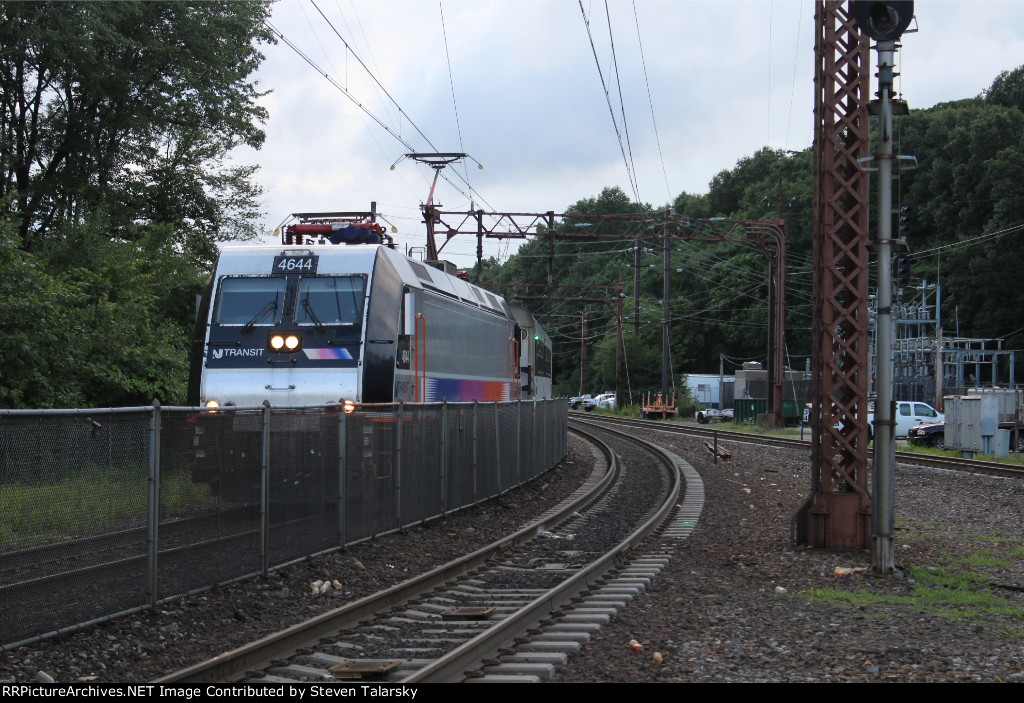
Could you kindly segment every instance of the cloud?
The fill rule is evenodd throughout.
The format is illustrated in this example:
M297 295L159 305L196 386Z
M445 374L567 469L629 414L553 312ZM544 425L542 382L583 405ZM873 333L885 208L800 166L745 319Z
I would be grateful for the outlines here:
M423 245L417 205L426 199L433 171L408 160L388 169L406 150L466 151L486 166L482 172L469 163L469 180L488 205L499 211L559 211L614 184L631 193L622 151L631 149L641 199L660 206L682 191L703 193L715 174L761 148L804 149L812 143L814 2L636 2L609 2L612 29L610 38L604 3L585 2L594 49L577 2L443 0L444 29L437 4L397 0L316 2L404 112L404 118L308 0L280 0L271 21L383 124L385 129L283 43L268 48L258 79L273 92L263 100L270 113L266 145L250 159L260 163L269 221L275 224L290 211L363 210L373 201L395 218L409 244ZM1013 68L1024 54L1024 2L917 2L919 33L906 35L898 59L900 85L913 109L979 94L1001 70ZM469 208L468 198L442 182L437 197L449 208ZM597 70L600 64L623 141L621 150ZM476 243L452 242L449 250L472 257ZM620 103L611 48L613 39L622 91ZM625 105L628 146L621 111Z

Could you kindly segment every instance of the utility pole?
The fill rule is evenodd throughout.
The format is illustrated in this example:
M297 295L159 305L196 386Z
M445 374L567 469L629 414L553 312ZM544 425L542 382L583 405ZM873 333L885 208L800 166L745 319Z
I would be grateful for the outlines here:
M616 407L622 407L620 392L620 377L623 348L622 321L622 302L623 296L622 291L621 274L615 290L616 304L616 366L615 377L616 381L615 392L615 397Z
M640 276L641 254L641 244L639 239L634 239L634 318L633 331L634 343L639 336L640 319Z
M587 384L587 349L586 345L587 339L587 311L585 307L582 313L582 327L581 344L581 387L580 394L582 395L586 392Z
M662 401L668 403L670 380L670 281L671 260L669 224L666 222L662 229L663 239L663 339L662 362ZM665 209L666 220L672 217L672 209Z
M893 65L895 50L895 40L877 41L880 121L880 137L878 206L877 265L878 303L876 323L876 366L877 390L874 421L874 459L872 476L873 494L872 533L872 569L877 572L888 572L894 569L893 539L894 525L894 482L892 474L895 446L893 414L895 409L893 395L892 255L892 107L890 101L893 82Z
M724 353L720 353L719 387L719 397L718 410L720 411L724 410Z
M895 456L893 378L893 328L892 311L893 289L892 266L892 165L895 158L893 154L893 99L894 59L897 40L908 27L913 16L913 2L867 2L853 3L856 24L870 37L875 40L878 57L878 105L880 140L878 172L879 176L878 197L877 270L876 363L875 443L872 476L871 561L874 572L887 573L894 570L894 481L893 470Z

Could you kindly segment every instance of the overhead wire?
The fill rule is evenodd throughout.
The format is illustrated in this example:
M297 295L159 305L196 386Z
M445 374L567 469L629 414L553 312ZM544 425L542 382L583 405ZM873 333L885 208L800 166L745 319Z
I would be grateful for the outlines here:
M616 87L619 98L621 114L629 160L629 169L632 174L632 181L634 190L635 200L638 204L641 202L638 187L638 180L636 174L635 162L633 157L627 119L624 104L624 99L613 34L608 0L605 0L606 17L608 28L610 46L616 81Z
M377 78L376 76L341 34L330 20L323 12L314 0L310 0L310 2L342 43L363 68L371 79L392 103L401 115L431 147L437 151L437 148L412 119L405 112L394 98Z
M980 235L948 244L917 252L910 254L908 258L916 259L935 252L947 252L976 245L992 239L996 239L1006 235L1024 230L1024 222L1001 230Z
M638 204L639 198L638 190L634 181L634 175L630 167L622 137L611 101L610 95L597 54L590 26L590 22L583 7L582 0L578 0L586 31L591 47L597 69L611 117L626 169L628 178Z
M371 43L366 35L359 17L358 11L353 0L348 0L367 55L370 63L379 75L380 69L376 62ZM339 0L335 0L335 5L349 34L355 37L355 33L350 25L347 17L341 8ZM381 105L384 110L389 112L394 106L388 101L381 99ZM401 115L396 113L393 118L397 127L400 129L401 121ZM375 84L373 89L378 92L378 99L380 99L380 92Z
M454 85L453 75L443 11L441 0L438 0L442 31L448 70L454 114L456 123L460 152L464 152L463 142ZM464 174L464 179L472 195L473 189L469 182L468 170L464 160L462 163ZM473 209L471 200L470 209Z
M637 38L643 70L654 132L667 193L670 202L673 198L672 193L670 188L656 120L650 86L641 36L635 0L633 2L633 10L637 33Z
M771 144L771 104L772 88L771 83L772 43L773 39L772 24L774 5L774 0L770 0L769 5L768 32L769 46L767 68L767 131L766 144Z
M796 86L797 70L800 46L799 42L800 38L800 27L803 21L803 0L800 0L798 19L799 24L797 29L794 53L793 78L792 80L789 111L787 121L785 148L789 150L789 143L790 131L792 120L794 96L796 91Z
M272 32L312 67L338 89L361 110L410 152L415 152L416 148L400 134L387 125L361 102L344 86L322 69L308 56L267 20L264 22ZM401 118L405 119L435 152L439 150L397 102L350 44L341 34L314 0L310 2L349 52L394 106ZM472 196L468 194L448 177L442 170L439 176L468 200L473 201ZM452 171L456 176L464 181L469 188L473 190L467 180L457 171ZM475 191L479 200L494 209L478 191Z

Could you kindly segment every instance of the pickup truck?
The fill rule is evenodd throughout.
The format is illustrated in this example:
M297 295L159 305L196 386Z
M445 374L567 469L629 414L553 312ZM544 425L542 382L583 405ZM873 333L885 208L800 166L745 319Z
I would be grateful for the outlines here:
M911 428L923 424L942 423L945 418L944 414L937 412L933 407L926 403L914 401L897 401L894 419L896 424L894 433L896 437L907 437ZM874 403L869 404L868 416L869 436L874 437Z
M923 424L944 423L945 416L926 403L913 401L897 401L894 419L896 423L895 430L895 437L907 437L911 428ZM867 417L869 438L874 439L874 403L869 403ZM810 419L810 405L804 411L804 422L808 423ZM834 416L833 422L838 427L838 419Z

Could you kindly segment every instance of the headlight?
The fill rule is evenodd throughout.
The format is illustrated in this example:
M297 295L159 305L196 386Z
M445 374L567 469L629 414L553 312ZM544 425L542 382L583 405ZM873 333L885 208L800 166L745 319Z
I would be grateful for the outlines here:
M348 414L352 413L355 409L355 403L350 400L344 400L343 403L344 413Z
M301 349L301 336L296 332L282 332L280 333L272 333L268 339L268 346L272 351L280 353L287 353L296 352Z

